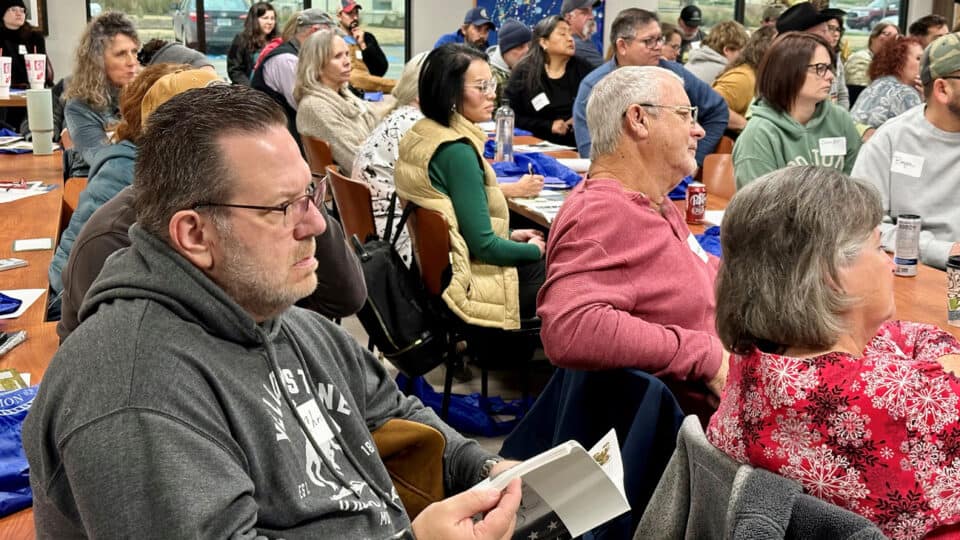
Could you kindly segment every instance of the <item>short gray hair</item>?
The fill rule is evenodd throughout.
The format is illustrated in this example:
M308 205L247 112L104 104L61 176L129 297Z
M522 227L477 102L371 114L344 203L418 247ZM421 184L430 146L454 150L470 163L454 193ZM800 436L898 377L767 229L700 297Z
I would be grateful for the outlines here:
M293 93L294 99L298 102L308 93L317 93L324 84L321 81L321 75L325 65L332 60L334 39L338 34L332 30L318 30L310 35L303 43L299 52L296 83Z
M675 74L663 68L652 66L625 66L614 71L603 78L592 90L586 108L587 123L591 139L591 159L614 153L624 132L623 115L631 105L641 103L656 103L660 102L662 82L671 76L682 84L682 80ZM649 109L649 114L658 115L657 109Z
M841 313L863 299L850 296L839 288L839 270L853 262L883 215L880 196L877 190L867 182L849 177L835 169L815 166L794 166L768 173L736 193L725 212L721 233L723 259L717 279L716 323L719 337L727 349L740 354L748 354L756 348L766 352L781 353L792 346L820 350L833 346L846 329Z
M636 32L638 27L647 25L651 22L659 22L657 14L640 8L627 8L618 13L611 26L610 35L610 44L615 50L618 39L629 39L636 36Z

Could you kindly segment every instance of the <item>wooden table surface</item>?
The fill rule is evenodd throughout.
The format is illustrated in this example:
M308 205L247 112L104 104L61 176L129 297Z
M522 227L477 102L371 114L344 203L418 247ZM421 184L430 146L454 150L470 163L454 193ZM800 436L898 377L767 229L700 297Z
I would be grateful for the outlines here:
M47 270L55 250L35 251L12 253L12 244L15 239L50 237L56 242L59 230L62 195L62 158L59 152L46 156L35 156L31 154L0 155L0 180L25 179L57 184L58 188L44 194L0 205L0 258L15 257L27 260L29 266L0 272L0 290L30 288L48 289ZM55 322L44 322L47 297L46 291L20 318L5 320L5 331L27 330L28 339L0 359L0 369L11 368L31 375L31 384L39 383L48 364L59 344ZM35 537L32 508L0 518L0 540L31 539Z
M11 95L6 98L0 98L0 107L26 107L26 94L19 94L17 95Z

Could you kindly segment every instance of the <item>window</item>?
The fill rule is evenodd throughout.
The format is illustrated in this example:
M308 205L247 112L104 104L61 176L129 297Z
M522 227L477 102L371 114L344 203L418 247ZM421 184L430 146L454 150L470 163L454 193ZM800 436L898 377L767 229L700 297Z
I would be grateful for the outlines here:
M122 11L135 21L142 44L154 39L179 42L199 50L204 50L219 74L226 78L226 54L235 35L242 30L252 0L204 0L202 13L197 8L197 0L88 0L88 12L92 18L107 10ZM388 58L390 65L386 77L398 78L407 56L405 44L407 7L410 0L362 0L361 23L363 28L375 36ZM289 19L304 8L315 7L324 9L335 19L340 0L279 0L271 2L277 13L277 27L281 29ZM198 30L197 20L204 20L205 39L202 44Z

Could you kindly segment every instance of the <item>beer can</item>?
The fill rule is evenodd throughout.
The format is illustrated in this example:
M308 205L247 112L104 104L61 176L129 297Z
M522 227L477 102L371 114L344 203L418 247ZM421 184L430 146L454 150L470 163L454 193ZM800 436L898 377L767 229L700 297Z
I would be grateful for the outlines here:
M693 182L687 185L686 198L686 221L690 224L703 224L706 210L706 198L707 196L706 187L703 183Z
M919 260L919 239L921 228L921 216L912 214L900 214L897 220L897 233L894 257L895 269L895 274L899 276L912 277L917 275L917 267Z

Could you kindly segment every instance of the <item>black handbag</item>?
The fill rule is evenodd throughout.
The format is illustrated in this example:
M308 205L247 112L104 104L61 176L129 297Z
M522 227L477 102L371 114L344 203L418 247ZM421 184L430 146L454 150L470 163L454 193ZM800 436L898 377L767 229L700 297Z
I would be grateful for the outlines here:
M390 202L384 238L370 237L363 242L355 235L350 238L362 266L368 296L357 316L373 343L396 368L409 377L416 377L426 373L443 363L447 349L446 334L442 322L430 309L429 297L416 270L407 267L394 247L414 206L407 205L395 230L392 225L398 196L394 193Z

